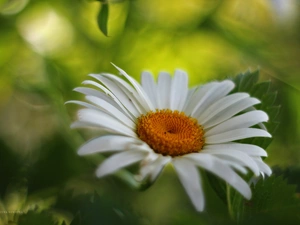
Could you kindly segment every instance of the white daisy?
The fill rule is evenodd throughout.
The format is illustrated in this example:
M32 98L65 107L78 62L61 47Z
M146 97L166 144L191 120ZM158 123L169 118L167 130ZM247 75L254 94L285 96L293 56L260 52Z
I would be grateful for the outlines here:
M79 87L74 90L86 95L86 100L91 103L79 101L69 101L86 107L78 111L78 121L72 124L72 128L85 127L95 127L102 131L102 135L84 144L78 151L78 155L84 155L107 152L116 152L97 167L96 176L102 177L134 163L140 162L139 180L148 179L153 182L168 163L173 165L183 186L195 207L199 211L203 211L205 203L200 174L197 168L209 171L225 181L240 193L247 199L251 199L251 190L248 184L236 172L246 174L249 168L257 177L261 174L271 175L271 169L262 161L261 156L267 156L266 150L254 145L237 143L233 141L254 137L272 137L265 129L251 128L257 124L268 121L268 115L263 111L255 110L253 106L260 103L258 99L251 97L246 93L239 93L229 94L235 85L232 81L213 82L188 90L188 76L184 71L176 70L173 79L168 73L160 72L157 83L149 72L143 72L141 85L120 68L116 67L128 82L115 75L105 73L89 75L101 83L86 79L82 84L89 84L96 88Z

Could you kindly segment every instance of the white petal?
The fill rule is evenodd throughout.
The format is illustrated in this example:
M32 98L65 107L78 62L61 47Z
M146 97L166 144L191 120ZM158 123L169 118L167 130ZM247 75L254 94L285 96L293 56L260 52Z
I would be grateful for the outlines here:
M184 158L186 158L190 160L195 164L200 167L211 172L212 173L218 176L242 194L245 198L250 199L251 197L251 190L247 183L240 177L227 165L220 159L208 154L198 153L192 153L184 156Z
M166 156L158 155L158 157L154 160L141 167L140 171L141 179L143 179L149 175L150 177L150 181L153 182L154 182L165 166L165 165L171 161L171 157Z
M246 112L255 111L256 109L256 108L252 106L244 110ZM262 123L258 123L257 125L262 129L267 131L267 130L266 126Z
M187 160L183 158L179 158L175 160L174 159L173 164L174 166L179 178L189 197L195 207L197 211L203 211L205 205L205 201L199 172L198 172L196 167L188 160Z
M156 96L157 88L154 80L152 74L146 71L142 72L141 82L142 86L146 93L149 97L155 108L159 108L158 107Z
M216 115L205 122L204 122L200 124L206 129L216 125L230 118L236 114L244 110L253 105L260 103L260 102L258 99L254 98L248 98L241 100L227 108L222 111Z
M217 82L212 82L205 84L206 85L198 86L194 87L194 91L190 92L188 98L189 96L189 100L186 105L184 109L184 111L186 114L187 115L191 115L191 114L195 108L195 107L203 97L206 93L209 90L214 88L218 86L220 84Z
M106 94L104 93L91 88L82 87L78 87L73 90L83 94L97 97L104 100L114 106L119 109L122 109L113 99Z
M186 98L185 103L182 110L186 115L190 115L191 111L193 109L191 106L190 108L191 110L189 111L186 109L189 108L188 106L191 105L191 102L195 93L196 92L198 87L196 87L198 86L194 87L190 89L188 89L187 97Z
M144 106L148 105L147 106L147 111L155 109L154 108L152 104L152 103L146 93L143 89L141 85L134 79L125 72L125 71L113 64L112 64L122 75L126 77L126 78L133 86L137 92L140 97L144 100Z
M229 165L229 166L243 174L247 174L248 172L248 170L244 167L239 164L239 163L232 161L224 161L225 164Z
M233 82L229 80L224 80L226 81L221 82L218 84L213 86L211 89L207 90L201 99L199 99L199 101L193 110L191 114L192 117L197 118L201 115L203 111L207 108L213 103L226 95L234 88L234 84Z
M267 152L265 150L258 146L250 144L246 144L236 143L231 142L231 143L218 144L210 145L205 145L203 149L204 150L214 150L221 149L224 151L231 150L229 149L240 151L252 156L267 156Z
M121 136L115 135L105 135L107 136L102 136L91 140L87 142L82 146L80 148L78 151L79 156L80 155L84 155L103 152L127 150L132 149L133 145L138 145L142 143L141 141L135 138Z
M170 75L168 73L164 72L160 72L158 77L157 90L158 109L166 109L170 108L170 96L171 84L172 80Z
M233 104L246 98L249 97L249 94L245 93L236 93L224 97L220 99L214 103L206 109L203 112L197 119L199 120L197 121L201 121L201 124L205 123L205 122L225 109L233 105Z
M228 142L242 139L254 137L271 137L271 135L266 131L260 129L252 128L240 128L242 129L237 129L214 135L213 135L206 137L205 135L205 143L208 144L215 144Z
M135 129L135 124L131 119L127 117L127 115L119 111L120 110L116 108L105 101L99 98L92 96L86 96L86 98L92 102L98 106L96 106L85 102L72 100L73 101L68 101L64 104L72 103L87 107L88 108L93 109L111 116L117 119L122 123L127 126L133 129Z
M206 132L206 136L209 136L222 133L228 131L237 129L250 127L261 122L265 122L269 119L267 114L263 111L257 110L249 112L248 112L238 116L236 116L220 124Z
M91 77L93 77L104 84L118 99L128 110L129 112L133 112L135 116L136 115L139 115L145 113L146 111L142 106L142 105L133 100L134 96L138 94L137 93L132 87L131 93L128 97L128 93L130 92L125 92L124 89L117 85L117 83L110 80L100 75L96 74L90 74Z
M153 166L153 169L150 176L152 183L155 179L156 180L157 177L161 172L166 165L167 164L171 161L171 157L167 157L163 156L156 160L156 161Z
M176 69L175 74L172 80L170 98L170 109L173 110L177 110L182 111L183 106L184 106L188 91L188 78L186 72L185 72L181 70L177 70Z
M153 166L157 159L161 157L159 156L163 156L162 155L151 152L153 153L149 153L149 154L144 160L140 162L140 168L139 173L136 177L136 179L140 182L142 182L146 177L150 176L151 172L152 172Z
M86 99L91 102L98 106L101 109L108 114L112 116L118 120L125 125L133 129L135 129L136 126L134 122L125 114L121 111L105 101L96 97L92 96L86 96Z
M102 177L109 174L113 173L118 170L132 164L142 160L144 158L145 158L148 153L143 151L137 150L131 150L127 151L124 151L120 153L116 154L115 154L104 161L98 168L96 172L97 177Z
M256 157L258 158L254 158L255 161L259 167L260 171L267 175L268 176L270 176L272 173L272 171L270 167L265 163L264 163L260 157Z
M129 116L132 115L136 118L141 114L137 111L137 110L133 105L131 102L127 105L123 102L121 103L120 101L112 92L102 85L94 81L88 80L86 80L82 83L84 84L88 84L93 85L97 87L103 91L108 95L122 108L124 112L129 112L124 108L124 104L131 114L127 113ZM118 93L121 91L119 90L116 92Z
M251 169L256 176L259 176L260 172L258 167L254 160L249 156L247 154L240 151L229 149L226 150L222 149L215 149L213 150L202 150L201 153L203 153L215 155L219 157L223 161L232 161L240 164L241 165L246 166Z
M108 128L100 127L99 126L92 123L90 123L82 121L75 121L77 122L73 122L70 127L73 129L80 128L93 128L97 130L97 134L100 135L114 135L112 134L119 135L125 135L122 132L114 130Z
M110 80L118 85L120 89L122 89L129 99L138 107L142 107L144 112L148 112L149 110L153 110L155 109L150 99L147 94L142 87L140 87L141 89L141 91L145 92L143 95L139 95L139 93L128 83L119 77L116 76L111 74L103 73L100 76L104 77ZM147 100L145 99L146 97L147 99Z
M114 118L102 112L91 109L82 109L78 111L78 117L79 121L84 122L91 124L93 124L101 128L105 128L109 129L114 130L127 136L129 136L136 137L136 133L131 129L128 127L124 125Z
M75 100L70 100L72 101L67 101L65 104L73 103L74 104L80 105L85 107L88 108L101 111L101 109L100 109L96 106L89 103Z

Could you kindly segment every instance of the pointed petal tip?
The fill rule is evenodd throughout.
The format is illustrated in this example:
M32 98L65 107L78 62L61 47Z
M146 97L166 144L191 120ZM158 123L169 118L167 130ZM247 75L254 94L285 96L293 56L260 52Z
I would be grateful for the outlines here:
M88 125L89 124L85 124L80 121L77 121L73 122L70 126L71 129L75 129L87 127Z
M232 87L233 89L235 87L235 83L231 80L228 79L223 81L220 83L226 84Z
M265 175L269 177L272 175L272 171L271 168L269 168L270 170L264 173L264 175Z
M253 175L257 177L260 176L261 172L260 173L259 169L258 169L255 171L252 170L252 172L255 174Z
M72 129L76 129L77 127L77 123L75 122L71 124L70 127Z
M101 168L97 169L95 173L97 178L101 178L105 176L106 175L108 174L104 174L100 169Z
M95 74L91 73L92 74L88 74L88 76L93 78L97 79L97 75L99 74Z
M250 200L252 198L252 194L251 189L249 193L247 193L247 195L243 196L248 200Z
M101 178L107 175L111 174L111 172L106 172L104 168L103 170L103 161L102 164L100 164L95 172L95 174L97 178ZM113 172L115 172L114 170Z
M204 207L197 207L195 206L196 211L201 213L202 212L204 211Z
M247 184L245 189L245 186L242 191L241 189L239 190L236 189L245 199L250 200L252 197L252 192L249 184Z
M79 149L77 152L77 155L82 156L86 155L81 151Z
M81 84L85 85L90 83L89 82L88 80L84 80Z
M66 101L64 104L64 105L71 104L78 104L79 101L73 100L68 100L70 101Z
M197 212L203 212L205 208L205 201L199 201L201 202L193 203L193 204Z
M124 70L112 63L111 63L119 72L120 74L126 77L127 77L128 80L128 77L130 77Z
M80 147L78 151L77 152L78 155L81 156L89 154L87 153L86 153L85 149L81 147Z
M110 62L112 65L113 66L120 72L123 73L124 71L113 63L111 62Z
M141 72L141 76L147 76L148 75L153 77L153 75L150 71L146 70L145 70Z
M186 71L182 69L175 69L175 74L181 74L187 76L188 75Z

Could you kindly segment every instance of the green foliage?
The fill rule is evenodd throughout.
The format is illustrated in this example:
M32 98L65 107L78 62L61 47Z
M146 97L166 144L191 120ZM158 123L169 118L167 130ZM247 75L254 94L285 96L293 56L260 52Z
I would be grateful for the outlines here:
M285 179L286 179L289 184L293 184L297 185L297 193L300 193L300 178L299 180L300 174L300 166L290 166L286 168L282 168L278 166L275 166L273 169L273 174L278 175L276 176L281 176Z
M259 79L259 70L253 72L247 71L236 76L233 80L236 85L232 93L239 92L244 92L248 93L253 97L258 98L262 103L254 107L265 111L269 116L269 120L266 126L268 131L272 134L274 133L278 124L276 120L280 107L278 106L274 106L275 100L276 100L277 92L270 91L270 87L271 83L270 81L265 82L257 83ZM209 173L206 174L210 183L215 190L218 196L222 199L224 203L228 204L226 183L218 178L217 178ZM250 138L241 142L254 144L266 149L271 142L271 138L263 138ZM234 202L240 202L239 194L232 190L230 191L232 192L231 196L235 196L231 200ZM251 174L244 178L247 179L251 178Z
M100 29L105 36L108 36L108 25L109 9L109 4L107 3L102 3L101 6L101 8L98 14L97 19L99 29Z
M281 177L272 176L265 180L262 179L258 181L256 185L253 185L253 196L252 200L244 202L244 220L247 221L247 224L256 224L258 218L263 221L270 223L283 224L300 224L299 210L300 212L300 199L295 196L296 185L288 185L286 181Z
M228 191L228 187L225 182L208 173L207 174L208 180L218 195L230 208L229 210L233 219L246 224L262 224L268 221L265 218L275 222L279 219L283 222L284 220L288 224L293 224L292 221L298 221L300 218L296 216L300 209L300 200L295 198L295 186L288 185L281 177L272 176L269 178L259 180L256 185L252 185L253 195L252 200L247 201L236 191L231 188ZM278 124L277 119L280 107L275 105L276 101L277 92L271 91L270 85L270 81L258 83L259 71L252 72L248 71L245 73L240 74L232 80L235 82L236 86L233 92L246 92L262 101L261 104L256 106L255 107L266 112L269 116L269 121L265 125L270 133L273 135ZM270 144L271 140L267 138L252 138L245 141L245 142L257 145L266 148ZM254 174L250 174L244 179L249 180ZM228 198L228 193L230 197Z
M19 223L17 224L22 225L31 225L35 224L52 225L60 225L55 222L51 214L47 212L37 212L31 211L21 216L20 215Z
M230 202L232 210L232 219L238 224L282 224L296 224L300 223L299 210L300 212L300 199L296 197L296 186L288 184L282 177L274 175L268 178L256 180L257 183L251 185L252 193L253 195L250 201L244 199L240 194L231 188L230 189Z
M266 127L268 132L272 135L274 134L279 123L277 118L281 107L278 105L273 105L277 103L276 102L277 92L270 89L271 81L268 81L257 83L259 78L259 70L253 72L249 71L245 72L238 75L232 79L236 85L235 89L232 91L233 93L238 92L244 92L248 93L252 96L260 100L262 102L254 107L257 109L262 110L266 112L269 116L269 120L266 124L262 125ZM268 147L272 140L272 138L264 138L261 137L257 138L250 138L241 142L246 143L257 145L265 149Z
M217 216L210 213L201 213L200 215L194 214L187 212L182 212L178 215L176 215L171 224L172 225L186 225L184 224L193 225L231 225L235 224L234 222L229 219L231 218L224 216L226 215L219 215Z
M252 89L253 85L257 83L259 76L259 70L252 72L249 70L244 73L239 74L232 80L234 81L236 85L234 90L232 91L235 92L248 92Z
M10 183L13 178L23 176L22 171L23 165L21 161L17 156L17 155L10 151L8 146L0 140L0 146L1 144L0 153L0 175L1 179L0 186L0 192L3 193L6 191L8 183Z
M253 199L247 203L245 209L248 215L248 217L252 217L252 215L262 213L268 213L272 211L276 211L277 212L285 210L289 210L290 208L297 207L300 209L300 202L295 198L295 194L296 186L294 185L288 185L284 179L280 176L278 177L272 176L266 180L260 179L257 184L253 185ZM280 198L277 197L280 196Z
M214 175L208 172L206 172L206 175L210 184L222 201L227 205L227 196L226 191L227 193L226 184L225 182Z
M69 194L61 196L58 202L57 206L61 208L66 208L73 213L74 217L70 225L95 225L99 224L108 225L123 225L128 224L133 225L138 224L138 220L137 215L129 211L128 205L126 208L119 203L114 202L107 196L101 196L96 193L93 194L79 195L75 197L70 193Z

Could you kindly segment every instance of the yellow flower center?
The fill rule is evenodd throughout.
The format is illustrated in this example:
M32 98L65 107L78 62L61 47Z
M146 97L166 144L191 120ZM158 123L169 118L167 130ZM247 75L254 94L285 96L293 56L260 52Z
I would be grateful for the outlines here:
M204 132L202 128L198 123L196 119L186 116L183 112L168 110L156 110L156 112L150 112L145 115L140 116L137 120L137 133L140 139L147 143L156 153L164 155L168 155L173 157L182 155L194 152L199 152L202 148L204 144Z

